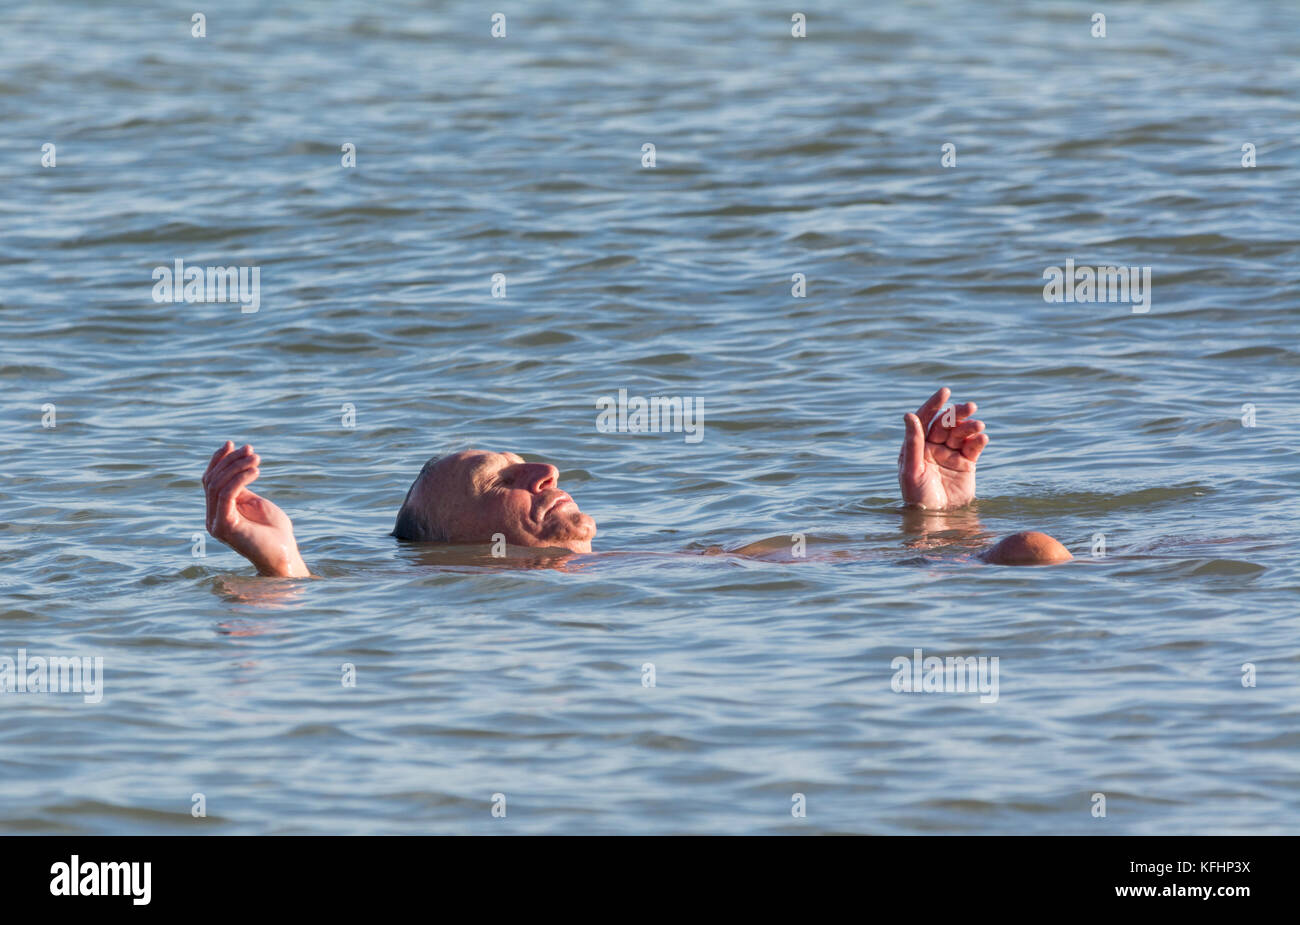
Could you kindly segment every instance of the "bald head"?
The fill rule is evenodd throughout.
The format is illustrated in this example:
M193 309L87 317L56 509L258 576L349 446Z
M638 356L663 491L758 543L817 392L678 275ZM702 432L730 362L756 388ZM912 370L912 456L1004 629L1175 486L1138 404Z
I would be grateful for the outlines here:
M418 542L447 542L448 538L441 528L441 519L433 509L437 501L436 479L432 474L436 468L446 457L433 457L426 462L409 488L398 514L392 535L403 540Z
M422 542L445 542L463 544L491 543L495 534L502 534L509 545L564 548L576 552L589 552L596 529L593 518L581 512L571 496L558 488L558 470L549 464L525 462L518 454L468 450L428 460L412 484L397 517L393 535L400 539Z

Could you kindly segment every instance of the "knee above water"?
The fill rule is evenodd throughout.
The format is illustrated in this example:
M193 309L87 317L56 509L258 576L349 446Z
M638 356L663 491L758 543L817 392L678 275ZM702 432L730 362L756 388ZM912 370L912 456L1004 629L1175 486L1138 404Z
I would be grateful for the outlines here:
M1073 558L1069 551L1058 541L1052 537L1038 531L1023 531L1004 538L982 554L981 558L992 564L1013 565L1043 565L1063 563Z

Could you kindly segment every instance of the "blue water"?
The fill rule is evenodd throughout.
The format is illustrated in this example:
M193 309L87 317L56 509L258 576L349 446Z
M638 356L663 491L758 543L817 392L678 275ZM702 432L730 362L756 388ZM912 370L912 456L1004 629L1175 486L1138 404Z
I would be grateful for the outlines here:
M103 697L0 691L0 830L15 833L1283 833L1300 821L1300 671L1298 517L1300 7L1290 3L1106 3L1107 37L1090 36L1092 9L1066 3L908 3L806 7L808 37L795 40L786 8L665 0L653 4L533 3L506 9L507 36L491 37L493 7L462 3L225 4L206 9L206 38L191 37L190 11L159 2L6 4L0 30L0 450L0 655L103 657ZM401 546L386 534L409 483L428 457L470 445L548 461L599 528L593 556L541 561ZM900 515L895 469L902 417L941 384L978 403L991 436L971 509L922 521ZM266 580L204 532L202 470L225 438L254 444L264 461L257 489L289 512L315 581ZM703 400L704 439L598 431L594 402L619 391ZM1153 268L1150 311L1119 303L1046 303L1043 271L1065 263ZM260 267L260 305L154 302L152 272L174 262ZM999 658L999 695L894 692L891 661L920 647L926 655ZM1077 560L1041 570L985 566L973 555L989 541L1024 528L1058 536Z

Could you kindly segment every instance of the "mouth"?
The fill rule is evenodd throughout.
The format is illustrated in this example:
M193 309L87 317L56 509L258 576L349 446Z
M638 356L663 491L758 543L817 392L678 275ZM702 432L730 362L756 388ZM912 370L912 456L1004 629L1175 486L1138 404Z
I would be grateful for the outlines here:
M559 492L557 496L547 505L541 516L543 520L562 505L567 504L576 505L572 498L565 492Z

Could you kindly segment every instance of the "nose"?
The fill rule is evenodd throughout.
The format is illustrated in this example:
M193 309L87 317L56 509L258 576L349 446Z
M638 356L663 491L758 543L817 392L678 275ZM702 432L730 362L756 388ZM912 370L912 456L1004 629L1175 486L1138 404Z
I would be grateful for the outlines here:
M530 492L536 494L556 488L558 483L558 470L554 465L536 463L529 465L529 470L526 475L524 484Z

